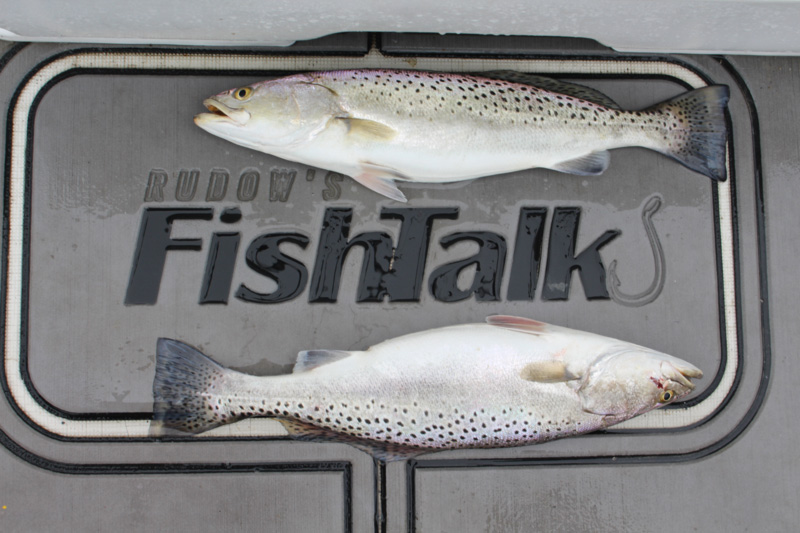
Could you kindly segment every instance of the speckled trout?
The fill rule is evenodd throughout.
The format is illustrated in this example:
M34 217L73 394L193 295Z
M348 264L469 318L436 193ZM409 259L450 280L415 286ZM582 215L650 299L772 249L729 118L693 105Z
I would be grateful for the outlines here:
M590 88L521 73L501 71L477 75L388 70L353 70L299 74L228 90L204 101L210 113L198 114L194 120L199 127L228 141L289 160L336 171L391 199L406 201L395 181L431 183L452 182L540 167L577 175L599 175L609 166L609 149L633 146L645 147L670 156L691 169L718 181L726 179L726 106L730 95L727 86L711 86L695 90L641 111L623 111L605 95Z
M470 324L433 329L388 340L363 351L312 350L300 352L292 375L258 377L226 369L187 344L167 339L158 340L156 376L154 382L154 426L157 435L182 432L195 434L248 417L271 417L280 421L294 439L347 442L383 460L395 460L437 450L506 447L533 444L603 429L686 396L694 387L691 378L702 378L702 371L689 363L675 357L615 339L511 316L490 316L485 324Z

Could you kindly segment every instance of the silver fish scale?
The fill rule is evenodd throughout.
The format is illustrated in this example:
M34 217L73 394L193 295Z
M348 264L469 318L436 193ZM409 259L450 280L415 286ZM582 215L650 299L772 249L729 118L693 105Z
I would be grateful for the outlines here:
M470 121L468 128L488 128L496 133L499 126L520 133L519 126L546 126L560 129L579 130L584 138L592 128L603 130L603 134L621 132L633 124L641 130L652 130L669 125L667 120L656 120L648 112L628 112L609 108L571 96L555 93L533 86L467 75L403 71L380 70L376 71L340 71L319 73L314 81L335 91L343 108L359 118L366 118L387 124L404 123L406 118L415 125L422 119L444 130L453 131L448 124L455 123L464 128L465 119ZM397 130L406 131L404 126L399 124Z
M392 338L362 351L347 352L320 350L299 353L293 374L258 377L226 369L188 345L167 339L159 339L157 369L153 387L155 416L165 430L196 433L249 417L270 417L281 421L293 439L342 441L365 450L379 458L393 460L433 450L519 446L585 433L612 425L659 406L663 387L674 391L669 400L689 394L693 387L688 377L702 377L702 372L687 362L671 356L598 335L566 329L518 317L494 316L485 324L450 326Z
M355 378L349 382L347 392L320 383L311 394L307 385L281 387L281 393L265 401L263 381L249 380L247 376L236 376L244 382L230 385L238 391L234 395L217 396L216 402L228 420L257 415L274 417L311 426L327 432L327 439L363 441L377 447L392 445L434 449L446 449L476 447L504 447L531 444L591 431L604 426L603 418L580 410L574 399L574 393L552 394L557 387L551 384L548 393L526 394L539 409L519 405L519 396L514 403L511 398L520 392L501 391L487 395L481 403L472 398L461 395L454 397L439 388L439 402L425 400L437 395L424 392L437 390L437 383L384 384L381 402L374 398L376 387L373 376L363 379ZM544 412L561 412L562 416L557 419L536 413L540 409ZM450 405L444 406L441 401L442 396L450 399ZM396 391L414 391L403 395ZM540 384L536 389L549 386ZM420 400L408 400L413 396Z
M354 70L300 74L254 85L252 96L241 101L226 91L204 102L211 111L194 117L197 125L232 142L281 157L345 174L378 193L398 201L406 201L394 180L424 183L448 183L542 167L574 175L600 175L609 167L611 149L636 146L654 150L674 158L690 169L716 180L726 180L727 123L724 111L730 94L727 86L710 86L685 93L641 111L624 111L597 90L571 88L569 84L545 82L545 88L518 81L525 76L505 74L506 80L466 74L389 70ZM559 86L569 94L554 92ZM587 101L575 95L587 94Z

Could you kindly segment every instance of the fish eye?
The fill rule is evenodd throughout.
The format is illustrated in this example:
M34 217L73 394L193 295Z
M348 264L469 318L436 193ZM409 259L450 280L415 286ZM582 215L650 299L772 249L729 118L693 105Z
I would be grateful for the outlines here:
M233 94L234 98L241 101L247 100L253 93L253 89L250 87L241 87L243 88L236 89Z
M668 403L672 401L675 397L675 393L673 391L669 390L665 390L660 393L659 398L660 403Z

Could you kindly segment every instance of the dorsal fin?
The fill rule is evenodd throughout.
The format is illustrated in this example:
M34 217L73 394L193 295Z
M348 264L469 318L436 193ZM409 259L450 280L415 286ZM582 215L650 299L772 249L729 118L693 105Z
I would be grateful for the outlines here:
M547 332L549 325L535 320L526 318L506 315L494 315L486 318L486 322L491 325L535 335L539 335Z
M313 369L345 358L350 356L351 352L347 351L333 350L310 350L298 352L297 359L292 373L300 373L309 371Z
M619 105L606 95L601 92L589 87L550 78L522 72L506 70L500 71L492 71L476 73L476 75L488 78L493 79L537 87L549 91L570 96L591 102L612 109L621 109Z

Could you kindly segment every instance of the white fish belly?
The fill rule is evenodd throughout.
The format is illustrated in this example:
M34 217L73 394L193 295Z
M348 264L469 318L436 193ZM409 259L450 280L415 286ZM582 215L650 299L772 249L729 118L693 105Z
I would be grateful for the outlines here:
M591 152L632 145L651 147L656 143L651 132L655 127L643 115L608 108L595 103L525 85L458 75L403 72L356 71L321 73L318 81L336 91L338 104L351 117L375 122L393 129L398 134L392 139L369 139L359 135L353 140L343 122L337 120L337 127L329 127L313 141L314 147L304 151L304 156L328 159L318 163L353 175L353 161L364 161L394 169L411 180L429 182L460 180L536 167L551 168L557 164L587 155Z
M394 170L398 179L431 183L457 181L533 168L552 168L560 163L598 151L635 144L644 144L641 140L627 138L625 131L578 128L569 126L537 127L530 125L489 125L469 120L458 124L445 123L441 124L404 120L390 123L399 133L392 140L368 142L363 139L354 140L349 138L345 127L329 128L301 146L297 146L283 157L334 170L349 176L356 176L362 173L361 162Z
M515 446L590 431L602 426L602 417L584 412L578 394L564 383L534 383L520 378L521 367L532 360L549 358L556 352L568 348L543 341L534 336L484 325L470 325L406 336L374 346L369 350L305 373L273 378L244 377L238 400L244 409L251 401L260 414L291 419L351 438L375 443L436 449Z

